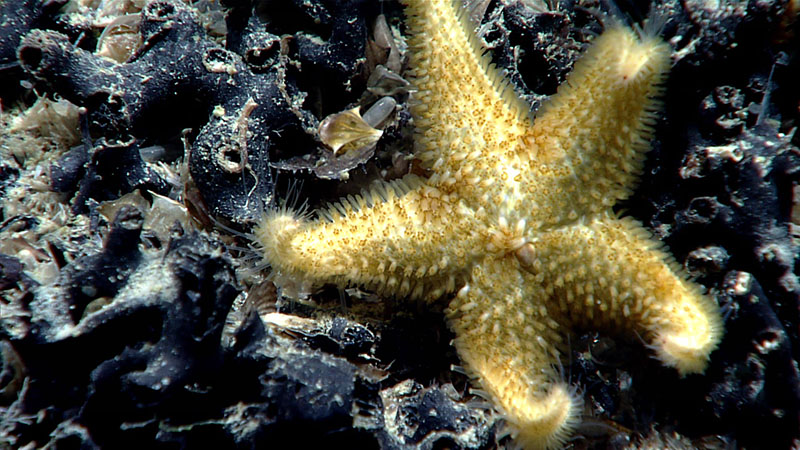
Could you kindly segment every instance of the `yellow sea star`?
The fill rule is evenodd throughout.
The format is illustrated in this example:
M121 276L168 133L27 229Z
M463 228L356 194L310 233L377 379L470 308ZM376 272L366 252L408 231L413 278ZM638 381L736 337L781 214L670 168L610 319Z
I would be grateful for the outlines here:
M255 235L283 291L299 297L324 284L363 286L385 295L433 300L458 291L446 310L457 350L466 368L493 400L514 430L518 444L535 449L561 446L579 420L579 401L555 369L571 327L601 328L613 332L634 332L646 339L662 362L684 374L702 372L723 331L717 305L684 276L657 242L634 219L617 217L610 207L628 195L643 164L664 79L670 65L669 48L656 36L640 36L621 26L613 26L598 37L554 96L539 111L534 123L527 115L528 108L513 96L478 48L451 0L407 0L406 14L415 91L412 109L416 127L416 155L430 172L427 178L409 175L400 180L379 184L370 192L351 197L320 212L317 220L304 220L285 210L269 212Z

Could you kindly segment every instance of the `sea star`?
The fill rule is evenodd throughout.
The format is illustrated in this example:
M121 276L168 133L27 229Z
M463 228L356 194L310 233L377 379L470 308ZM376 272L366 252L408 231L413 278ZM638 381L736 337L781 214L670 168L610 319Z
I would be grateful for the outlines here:
M703 372L723 332L718 306L689 281L658 242L635 220L617 216L611 206L629 195L649 145L664 80L670 65L670 48L657 37L614 25L598 37L554 96L530 120L527 106L515 98L469 34L465 19L451 0L407 0L407 26L415 92L412 110L416 127L416 154L428 171L427 178L414 175L379 185L360 196L352 196L319 212L317 220L307 220L287 210L270 211L254 235L284 292L300 296L323 284L360 285L384 295L433 300L458 291L446 310L461 360L512 426L518 444L531 448L552 448L563 444L579 419L580 401L554 368L566 346L567 332L576 327L635 333L648 340L660 361L684 374Z

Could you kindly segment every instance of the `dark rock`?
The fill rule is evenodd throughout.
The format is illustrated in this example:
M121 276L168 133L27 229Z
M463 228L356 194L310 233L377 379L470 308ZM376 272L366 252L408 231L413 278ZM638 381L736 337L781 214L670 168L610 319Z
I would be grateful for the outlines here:
M5 196L5 192L8 187L12 185L19 175L19 171L17 167L12 166L9 161L5 161L0 162L0 196ZM0 219L6 219L1 212L0 214Z
M711 420L723 433L729 433L735 436L740 446L753 449L789 448L797 437L798 418L800 418L800 379L788 333L760 285L750 273L732 271L725 276L726 289L725 308L730 312L726 324L726 337L715 355L715 363L706 375L711 384L706 404L702 408L703 420L698 423L708 422L707 415L713 416Z
M199 131L190 152L189 168L204 200L214 214L239 223L256 220L264 208L272 203L273 185L268 163L270 150L284 133L296 138L314 119L293 105L302 97L293 84L275 72L259 75L253 74L238 55L220 47L207 38L191 11L179 3L164 0L148 3L143 10L140 30L144 44L127 63L117 64L74 47L64 35L49 31L33 31L25 37L18 51L20 62L29 73L53 86L62 96L88 109L91 131L109 136L129 135L163 139L188 126L205 124Z
M24 366L19 356L9 341L4 340L0 342L0 357L2 357L2 365L0 368L0 405L7 406L14 400L15 400L23 386L26 374ZM2 427L0 427L0 432L2 432Z
M8 289L16 285L22 277L22 265L18 259L8 255L0 254L0 291Z
M325 0L313 3L300 0L292 0L290 8L295 10L303 22L311 25L309 31L296 33L294 43L299 61L310 66L309 75L313 73L315 78L324 80L320 89L322 95L340 95L342 85L346 83L354 93L360 93L366 81L366 77L356 78L364 57L367 38L366 20L363 13L366 0L347 1L339 0ZM346 105L323 99L323 103L337 109L322 111L324 115L335 112Z
M695 276L701 276L705 274L718 274L722 272L726 269L730 256L724 248L717 246L709 246L696 249L687 255L686 268L688 273Z
M86 161L88 156L85 148L79 147L69 152L56 163L51 166L51 184L54 190L64 189L71 190L77 187L77 193L73 201L72 208L75 213L84 213L88 211L87 202L90 198L97 201L114 200L137 189L167 196L171 187L158 173L142 160L137 143L132 139L126 142L109 142L102 137L92 149L90 160ZM79 176L78 186L73 185Z
M488 403L483 404L483 408L471 408L459 401L460 396L451 385L424 387L411 379L381 391L381 399L384 409L392 413L386 416L383 430L379 435L381 446L388 449L399 448L431 449L442 448L484 448L490 444L494 430L492 425L494 421Z
M0 53L0 102L10 104L22 89L20 85L19 74L19 64L17 60L17 48L23 36L32 29L44 26L53 25L52 17L67 0L20 0L0 2Z
M90 152L88 152L84 146L76 146L68 151L58 160L50 165L50 178L52 190L56 192L63 192L68 193L76 191L79 183L85 174L86 165L89 161Z
M569 72L569 68L581 52L586 36L582 36L580 28L572 27L573 15L568 8L552 11L542 14L520 2L498 2L494 8L490 6L477 32L486 48L491 49L494 63L507 72L508 79L515 87L519 95L527 102L531 104L531 110L535 111L548 96L553 94Z
M13 337L11 343L19 354L30 380L8 413L12 417L42 414L49 419L32 423L18 419L10 431L19 445L34 441L57 443L76 440L84 445L110 447L130 446L132 442L150 443L153 438L146 425L163 416L191 410L190 402L197 395L191 389L200 389L216 377L224 358L219 344L224 319L236 293L233 275L225 260L215 254L218 244L193 235L172 242L163 255L145 255L138 250L141 213L124 206L116 217L102 254L71 264L60 287L40 288L29 305L30 325L27 333ZM85 292L87 287L95 286L95 293ZM93 306L81 309L92 298Z
M138 245L143 222L142 212L135 208L126 205L121 208L111 225L111 229L106 239L102 253L88 256L77 260L65 269L68 306L72 320L77 323L83 315L86 308L90 302L100 298L114 298L118 293L120 288L126 284L131 272L139 265L141 256Z
M745 125L745 116L742 110L744 106L744 95L742 91L731 86L719 86L703 100L701 107L701 117L706 121L704 128L709 129L712 133L721 135L727 137L733 137L741 133Z

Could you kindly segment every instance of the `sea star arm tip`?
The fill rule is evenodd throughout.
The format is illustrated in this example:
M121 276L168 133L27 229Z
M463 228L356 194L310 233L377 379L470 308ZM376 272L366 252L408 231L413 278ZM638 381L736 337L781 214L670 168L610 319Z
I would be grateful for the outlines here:
M659 331L655 333L652 342L652 347L658 357L664 365L675 368L681 376L697 373L703 373L706 369L712 352L720 342L723 332L723 325L716 303L696 290L689 289L685 297L676 301L676 306L662 322Z
M580 414L583 402L576 391L563 381L551 385L549 390L543 398L532 398L520 397L514 407L520 411L513 415L506 415L514 430L515 443L521 448L530 449L554 449L561 448L574 432L580 422ZM523 410L525 415L520 414Z

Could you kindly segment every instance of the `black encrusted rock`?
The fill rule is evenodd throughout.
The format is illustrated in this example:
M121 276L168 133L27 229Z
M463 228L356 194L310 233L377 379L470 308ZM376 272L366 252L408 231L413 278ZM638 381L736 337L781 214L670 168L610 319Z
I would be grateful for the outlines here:
M712 384L705 404L700 410L703 415L711 415L722 433L729 433L735 435L739 445L746 448L790 448L797 437L797 428L800 415L800 379L786 325L782 323L758 281L750 273L733 271L725 276L725 306L729 315L726 321L726 337L717 353L717 360L726 363L713 365L707 373L707 378Z
M66 278L65 282L67 305L72 321L76 323L81 319L89 303L99 298L113 299L126 283L132 271L140 264L142 256L138 247L144 218L141 211L132 206L123 206L115 217L101 253L84 257L75 261L62 272ZM43 334L47 334L46 330L39 330Z
M365 85L364 58L368 35L366 15L367 8L376 8L366 0L318 0L314 1L296 0L261 0L228 0L223 3L232 8L227 17L229 32L229 48L245 56L246 60L256 62L256 67L263 66L260 60L263 56L275 53L272 46L263 46L273 40L272 36L292 36L287 41L287 52L289 57L301 65L302 70L297 72L298 82L312 98L308 103L322 109L317 111L321 117L340 110L359 97ZM267 53L260 53L266 47Z
M135 139L120 142L116 141L110 142L101 137L91 149L87 150L86 146L75 147L50 166L51 187L55 192L75 193L72 203L72 211L76 213L88 213L88 200L91 199L98 202L116 199L137 189L162 195L169 194L171 187L162 176L141 158L139 147Z
M587 38L581 35L581 28L572 26L573 20L586 21L569 13L569 8L542 13L522 3L516 2L498 2L490 5L477 32L484 46L492 51L493 61L506 70L509 81L515 86L519 95L527 102L531 104L531 110L535 111L548 96L554 94L568 72L568 68L580 54L582 47L581 42Z
M790 326L792 341L798 342L797 329L800 323L796 300L800 294L797 259L800 254L790 232L789 226L792 204L792 187L800 178L800 151L770 125L760 125L754 128L747 128L730 143L722 145L706 145L695 147L687 156L679 172L683 178L698 184L694 194L710 194L694 197L685 209L677 212L671 232L671 239L693 242L693 236L704 235L713 236L712 242L726 253L725 264L753 274L764 287L782 318ZM714 279L719 279L725 272L716 269ZM701 275L713 275L709 272Z
M68 267L58 285L40 288L20 308L29 311L28 326L18 326L10 341L22 360L29 382L6 412L8 426L4 431L16 447L36 442L60 446L76 440L84 445L120 448L139 442L143 445L153 440L152 430L147 425L159 418L185 409L182 403L192 399L194 386L203 386L213 379L223 361L220 340L225 317L237 292L232 270L218 252L218 244L195 235L174 240L162 254L145 254L138 248L142 216L135 208L123 207L117 215L102 252L75 262ZM20 419L37 414L45 419L32 423ZM141 423L129 428L125 424Z
M53 16L68 0L5 0L0 3L0 103L5 103L6 107L22 90L19 80L19 64L17 60L17 48L23 36L32 29L54 24Z
M446 448L486 448L493 439L496 421L489 404L485 403L476 408L471 408L460 401L461 396L451 385L424 387L411 379L382 390L380 396L384 410L383 429L379 434L381 446L388 449L401 448L429 449Z
M8 255L0 254L0 291L5 290L17 285L22 278L23 274L22 269L22 265L18 259Z
M272 203L273 185L268 163L270 149L283 135L302 136L305 128L314 123L313 118L294 104L302 101L302 96L291 83L275 71L257 75L252 73L239 55L222 48L206 37L193 12L180 3L166 0L149 2L144 8L139 26L143 44L127 63L118 64L74 47L66 36L56 32L36 30L26 35L18 50L19 60L28 72L50 85L64 97L87 108L91 131L111 137L126 134L164 139L186 127L205 123L199 131L190 150L189 168L195 181L212 213L241 224L257 219L265 207Z

